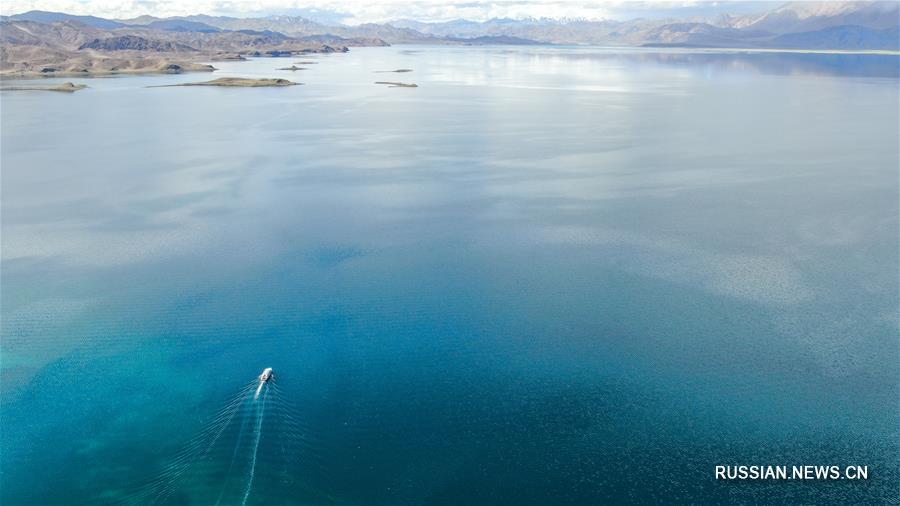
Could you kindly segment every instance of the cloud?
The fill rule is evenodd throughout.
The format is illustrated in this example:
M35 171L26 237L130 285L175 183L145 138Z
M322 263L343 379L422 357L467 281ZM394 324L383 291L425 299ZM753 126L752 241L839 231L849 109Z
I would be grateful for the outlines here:
M561 19L565 18L596 19L674 16L678 13L693 15L712 14L722 12L738 12L759 8L761 2L716 2L671 0L655 1L485 0L446 1L432 0L387 0L378 2L366 0L4 0L2 12L6 15L33 10L42 10L123 19L144 15L164 17L200 14L254 17L272 15L300 15L324 22L356 24L370 22L384 22L403 18L435 22L462 18L477 21L483 21L494 18L546 18Z

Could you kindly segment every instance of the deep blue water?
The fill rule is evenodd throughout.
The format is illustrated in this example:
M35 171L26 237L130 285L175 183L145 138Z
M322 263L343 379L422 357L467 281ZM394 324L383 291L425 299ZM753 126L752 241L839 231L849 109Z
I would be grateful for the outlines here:
M217 76L289 77L306 85L279 89L148 88L144 86L210 79L204 74L83 79L91 87L78 93L4 92L0 97L2 172L2 328L0 370L0 503L63 504L162 499L181 504L278 504L737 502L880 503L898 499L898 426L898 175L900 144L897 55L752 54L564 48L475 48L395 46L313 57L320 63L294 73L276 71L287 58L218 63ZM869 481L716 482L715 465L869 465ZM278 374L262 405L251 401L252 380L268 365ZM143 484L158 477L169 486L164 496ZM416 82L419 88L385 88L373 82ZM374 73L409 67L412 73Z

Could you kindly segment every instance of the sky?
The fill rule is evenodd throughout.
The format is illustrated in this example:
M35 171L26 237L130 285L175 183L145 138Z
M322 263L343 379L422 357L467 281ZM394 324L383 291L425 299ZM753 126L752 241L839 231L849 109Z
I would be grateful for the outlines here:
M147 14L159 17L199 14L253 17L272 15L297 15L332 24L343 23L352 25L369 22L383 22L399 19L411 19L430 22L446 21L459 18L480 21L495 18L549 18L618 19L705 16L723 13L739 14L760 11L776 6L779 0L747 1L695 1L673 0L640 1L567 0L302 0L3 0L0 12L7 15L33 10L53 11L118 19L125 19Z

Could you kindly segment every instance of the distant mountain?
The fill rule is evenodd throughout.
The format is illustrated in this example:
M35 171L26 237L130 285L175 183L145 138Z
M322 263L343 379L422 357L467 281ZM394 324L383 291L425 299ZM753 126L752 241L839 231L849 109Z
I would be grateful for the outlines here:
M324 24L302 16L271 16L252 18L200 15L165 18L149 16L120 20L37 11L11 16L7 20L22 19L47 24L76 23L98 28L120 31L149 39L170 40L198 48L219 46L234 48L276 44L289 39L348 45L375 45L387 43L452 44L538 44L714 47L737 48L877 49L895 49L898 45L890 30L900 27L900 1L805 2L801 1L782 4L763 10L769 4L761 3L761 13L736 15L720 14L710 18L603 20L532 18L524 19L495 18L480 22L462 19L432 23L403 18L389 23L370 23L353 26ZM154 32L170 33L162 37Z
M330 33L334 33L346 37L366 37L382 39L390 43L431 43L440 42L437 38L411 29L398 27L388 24L380 24L368 23L350 27L329 27Z
M169 31L186 32L213 33L222 31L220 28L198 22L179 19L165 19L153 21L144 25L146 28Z
M407 19L393 20L392 25L413 30L436 37L451 39L488 36L497 37L505 36L556 44L649 45L721 47L768 47L779 44L800 44L806 41L817 49L890 49L896 47L896 43L885 36L869 36L864 44L857 42L849 31L846 37L837 36L840 30L809 36L775 40L782 35L819 31L827 28L853 26L879 31L900 26L900 2L893 1L809 2L801 1L782 4L773 9L751 15L720 15L707 19L637 19L625 21L610 20L506 19L501 18L478 22L460 19L436 23L427 23Z
M126 35L92 40L81 45L76 49L81 50L89 49L107 51L143 51L166 52L173 52L196 51L195 48L175 42L150 39L132 35Z
M76 22L68 21L57 23L47 24L31 21L5 21L0 24L0 41L5 49L9 50L17 46L36 46L61 50L69 50L74 49L86 42L109 34L108 31L98 29Z
M310 42L318 42L324 44L352 46L387 46L388 44L382 40L377 38L355 37L349 37L347 38L332 34L323 34L319 35L312 35L297 37L298 40Z
M838 47L843 49L854 50L888 49L900 51L900 31L897 27L879 30L853 25L845 25L841 26L835 26L815 31L785 34L774 38L770 43L771 47L780 48L826 49Z
M239 18L219 16L195 15L176 18L168 18L200 23L224 30L243 30L272 31L291 36L302 36L329 33L332 28L299 16L273 16L258 18Z
M669 23L646 31L642 36L645 45L672 45L722 47L744 47L751 46L770 37L771 33L752 30L741 30L733 28L727 28L717 27L707 23Z
M289 38L288 36L279 32L275 32L270 30L266 30L260 31L246 29L248 30L235 30L236 33L260 37L268 37L272 39L279 39L284 40Z
M771 11L756 15L733 18L729 25L734 28L760 30L780 34L814 31L826 28L847 25L855 25L875 29L891 28L900 24L900 2L892 1L880 1L864 2L858 1L843 2L826 1L822 2L789 2Z
M96 28L111 29L125 26L123 23L93 16L85 16L73 15L62 13L33 10L21 14L13 15L6 17L10 20L29 21L40 23L49 24L60 22L74 21Z
M444 38L448 41L458 42L467 45L532 45L543 44L533 40L501 35L499 36L482 36L470 38Z
M525 20L499 19L493 19L483 22L478 22L460 19L445 22L431 23L426 23L413 20L402 19L389 23L394 27L414 30L421 33L439 37L460 38L468 38L498 35L513 36L514 32L522 31L529 23Z
M126 25L146 25L152 23L152 22L161 20L163 18L159 18L152 16L148 15L144 15L136 18L126 19L121 19L116 21Z

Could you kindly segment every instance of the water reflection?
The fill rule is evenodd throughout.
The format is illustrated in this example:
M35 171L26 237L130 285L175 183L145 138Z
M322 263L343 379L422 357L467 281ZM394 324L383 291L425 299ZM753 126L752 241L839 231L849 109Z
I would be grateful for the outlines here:
M723 53L710 52L688 53L650 53L629 54L622 57L642 62L647 62L723 72L738 70L763 74L792 75L840 76L849 77L879 77L896 78L900 73L900 56L880 54L840 54L773 52Z
M493 54L531 60L538 65L546 65L554 61L570 65L574 62L603 62L607 64L639 65L654 64L680 67L701 73L709 71L726 72L740 71L764 74L860 77L879 77L896 78L900 73L900 54L854 53L818 53L767 51L744 51L669 49L665 50L633 48L568 48L562 49L542 47L538 49L531 48L527 50L505 49L492 50Z

